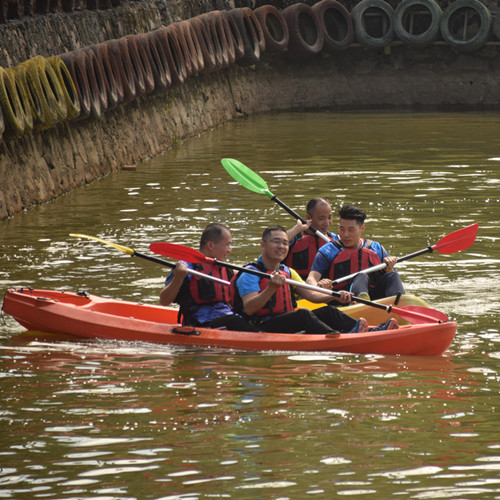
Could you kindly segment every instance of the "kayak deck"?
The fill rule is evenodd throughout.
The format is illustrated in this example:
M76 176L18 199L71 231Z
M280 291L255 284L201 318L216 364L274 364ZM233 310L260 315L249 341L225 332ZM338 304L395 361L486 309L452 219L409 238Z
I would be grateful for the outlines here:
M140 341L165 344L231 348L258 351L268 350L277 351L319 351L384 354L440 355L451 345L456 331L456 322L433 323L414 325L403 325L397 330L331 335L317 334L255 333L193 327L181 327L177 322L178 309L104 298L84 293L19 288L7 290L2 309L28 330L52 333L61 333L89 339L110 339L126 341ZM368 307L357 312L366 317ZM356 306L350 306L349 312ZM383 310L386 320L388 315Z

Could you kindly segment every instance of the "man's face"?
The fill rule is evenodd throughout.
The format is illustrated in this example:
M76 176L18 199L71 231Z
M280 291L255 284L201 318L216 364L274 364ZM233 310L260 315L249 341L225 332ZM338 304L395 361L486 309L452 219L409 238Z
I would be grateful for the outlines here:
M272 231L267 237L266 241L261 241L262 255L267 258L272 260L281 261L287 256L289 247L289 242L286 233L282 231Z
M217 243L210 241L207 244L207 256L214 258L221 261L225 261L228 254L232 253L231 252L232 237L230 232L224 229L222 237Z
M361 236L365 228L365 224L359 225L356 220L344 219L340 219L338 233L343 245L347 248L358 248Z
M311 214L307 214L307 218L311 220L312 226L317 229L325 235L328 231L332 222L332 207L328 204L322 203L318 203L314 208Z

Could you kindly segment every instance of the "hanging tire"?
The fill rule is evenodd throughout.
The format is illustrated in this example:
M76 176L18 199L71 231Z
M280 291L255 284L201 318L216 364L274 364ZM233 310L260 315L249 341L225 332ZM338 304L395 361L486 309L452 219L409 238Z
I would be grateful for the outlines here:
M7 70L10 74L14 81L19 98L20 103L23 113L25 123L24 130L24 134L30 133L33 129L34 124L33 113L31 107L30 100L27 93L26 89L23 84L21 79L17 77L17 76L13 68L8 68Z
M338 52L346 49L351 45L354 40L354 27L350 13L341 3L335 0L322 0L314 5L312 8L318 18L324 34L323 51L330 54L334 54Z
M235 61L238 61L244 57L245 53L244 44L242 36L234 19L227 11L221 11L221 15L223 16L224 23L226 30L226 36L231 42L234 47L234 55Z
M442 38L451 46L462 52L470 52L481 48L486 42L490 33L492 21L492 17L490 11L478 0L456 0L447 7L442 16L440 25Z
M194 32L199 44L203 59L203 73L209 73L221 68L217 64L215 49L213 41L204 24L198 16L187 20L190 24Z
M363 0L352 9L351 16L353 21L356 38L359 43L366 48L377 49L385 47L393 40L394 32L394 10L388 3L383 0Z
M76 119L80 120L88 118L90 116L92 109L92 98L87 75L87 65L86 61L87 57L85 53L81 51L74 51L61 54L59 56L66 66L70 74L76 89L80 106L80 114Z
M30 105L33 121L33 127L38 128L43 125L46 121L44 108L42 104L41 97L37 91L35 83L32 76L28 74L28 64L25 62L14 67L16 78L20 79L25 89ZM54 124L55 122L55 115L54 117Z
M61 58L54 56L47 59L47 61L54 70L60 84L67 108L67 119L71 120L79 116L81 110L77 92L74 83L68 70Z
M148 58L154 80L155 90L164 90L170 86L170 74L163 49L157 40L145 33L136 35L138 41L142 46Z
M442 13L440 6L433 0L403 0L397 7L395 11L394 28L394 32L398 39L410 46L417 47L423 47L430 44L438 38L440 34L440 25Z
M203 55L201 49L200 43L192 26L188 21L182 21L176 24L183 35L191 58L193 74L197 74L203 71L204 67L204 62Z
M297 59L302 60L319 53L322 49L324 40L324 34L318 18L313 9L308 5L301 3L297 3L286 8L281 12L287 23L289 31L289 40L288 51L292 57Z
M44 57L37 56L27 61L28 72L32 78L35 84L37 93L40 97L43 108L44 106L45 120L44 124L39 128L47 128L52 126L58 121L64 121L67 117L67 104L60 84L57 75Z
M167 63L170 70L171 80L171 87L176 86L181 84L186 80L187 74L185 62L178 38L173 30L172 31L165 27L150 32L150 36L156 38L161 45L167 58Z
M123 89L123 98L122 102L125 104L131 102L136 96L136 80L134 76L134 71L126 43L123 39L114 39L106 42L111 56L115 59L118 68Z
M2 138L5 130L5 121L2 109L0 104L0 139Z
M95 119L100 120L103 114L108 107L106 83L104 72L94 52L88 47L80 50L86 54L85 62L91 98L91 114Z
M23 135L25 131L25 119L16 87L14 79L11 73L4 68L0 66L0 104L7 125L7 129L11 134L19 137Z
M261 48L260 36L264 41L264 36L258 20L250 9L246 8L236 8L228 11L229 14L233 19L242 37L244 49L244 56L238 60L238 64L245 65L252 65L260 61ZM251 18L247 11L251 11L253 15ZM259 32L256 31L256 24L258 27Z
M212 11L198 16L204 24L212 40L215 50L217 60L221 67L227 67L231 62L230 50L227 39L226 32L221 16L219 11Z
M105 82L107 98L107 105L108 109L114 108L123 101L124 92L118 64L115 57L111 53L106 43L102 43L88 47L95 53L95 54L102 69Z
M144 48L135 35L128 35L124 37L129 48L129 52L136 76L137 80L136 83L140 89L144 88L143 94L149 94L154 90L155 86L154 78L147 54ZM141 86L141 81L143 82Z
M265 49L267 53L274 54L287 50L289 42L289 33L288 26L283 16L277 8L272 5L264 5L254 10L255 15L259 22L265 42Z
M166 29L171 32L176 39L185 64L186 74L185 79L194 74L194 65L189 48L188 47L184 32L181 28L179 23L174 23L167 26Z

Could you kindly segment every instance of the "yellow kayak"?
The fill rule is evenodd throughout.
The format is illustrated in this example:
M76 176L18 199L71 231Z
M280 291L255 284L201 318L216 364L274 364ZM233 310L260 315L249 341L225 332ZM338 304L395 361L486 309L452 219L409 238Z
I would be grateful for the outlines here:
M351 305L339 307L340 310L355 318L365 317L370 325L377 325L385 322L391 317L396 318L399 324L409 324L395 312L391 312L390 315L384 310L359 303L354 303ZM395 305L401 307L412 305L430 307L425 301L414 295L408 294L401 295L397 304L395 303L397 296L388 297L374 301L374 302L386 305ZM322 303L319 304L310 302L304 299L298 301L299 307L313 309L326 305Z

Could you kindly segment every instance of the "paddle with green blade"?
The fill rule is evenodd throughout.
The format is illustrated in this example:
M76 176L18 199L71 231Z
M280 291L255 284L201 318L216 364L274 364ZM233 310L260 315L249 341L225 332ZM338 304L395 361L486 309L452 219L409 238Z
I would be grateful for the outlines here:
M249 190L260 194L264 194L283 208L296 219L299 219L304 225L308 222L280 200L270 191L264 179L236 159L225 158L221 160L221 163L228 173L241 185ZM310 230L314 232L319 237L327 242L331 239L312 226L309 226Z
M443 237L435 244L426 248L401 257L397 259L398 263L427 253L431 253L435 251L442 254L452 254L469 248L474 242L476 238L478 230L478 224L476 223L453 232ZM332 286L352 279L361 274L368 274L383 269L388 266L385 262L337 279L332 282Z
M138 252L128 247L117 244L97 237L81 234L77 234L71 233L70 236L77 238L83 238L97 241L115 248L131 256L135 256L170 268L175 268L175 264L171 263L155 257L146 255ZM198 271L189 269L188 272L191 274L203 277L217 282L224 285L229 286L231 282L217 278Z
M256 275L263 278L269 279L270 275L266 273L253 269L246 268L208 257L196 250L185 246L171 243L160 242L150 244L149 248L152 252L172 258L194 263L209 263ZM414 324L439 323L449 321L449 318L443 313L437 310L420 306L406 306L399 308L392 305L387 305L374 302L357 297L352 297L353 301L362 303L369 306L386 310L389 314L392 310L402 318ZM331 296L340 297L341 293L331 290L329 290L286 278L285 282L293 286L304 288L323 293Z

